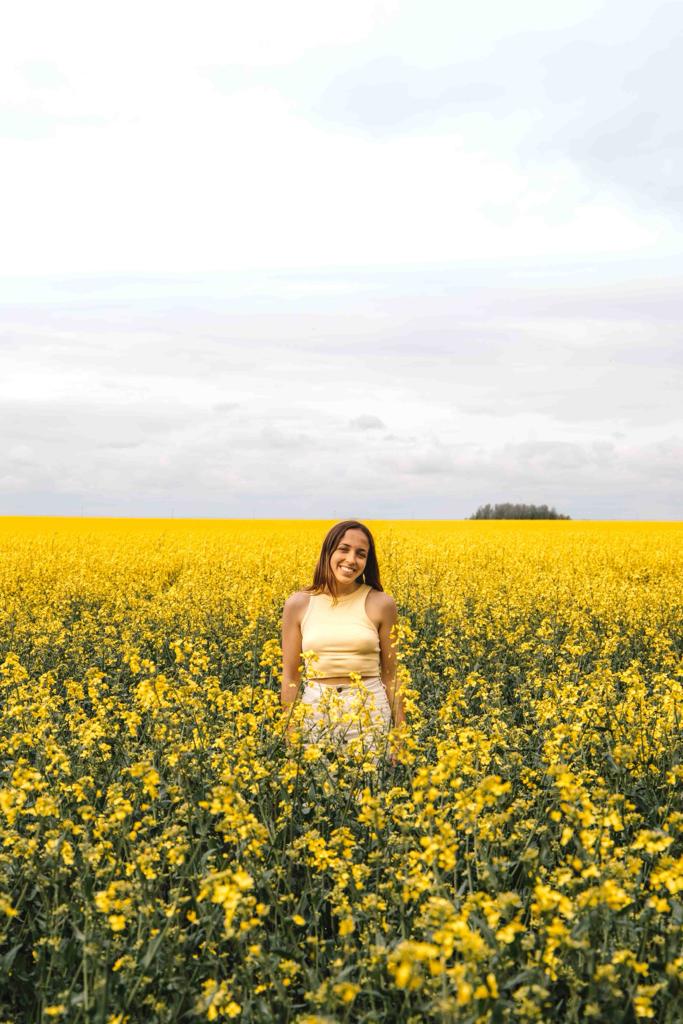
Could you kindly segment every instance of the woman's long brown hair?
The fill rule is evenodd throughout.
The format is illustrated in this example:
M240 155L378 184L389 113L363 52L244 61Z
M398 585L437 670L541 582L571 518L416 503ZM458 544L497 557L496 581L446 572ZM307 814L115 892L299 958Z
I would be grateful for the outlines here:
M375 590L384 591L380 581L380 576L374 540L370 531L364 524L354 520L346 520L336 524L330 529L324 539L318 561L315 569L313 584L303 589L308 592L315 593L327 592L333 596L333 605L338 601L337 582L331 569L331 556L338 546L346 531L350 529L357 529L362 531L368 539L368 553L366 565L364 571L365 582ZM356 582L363 583L362 576L356 578Z

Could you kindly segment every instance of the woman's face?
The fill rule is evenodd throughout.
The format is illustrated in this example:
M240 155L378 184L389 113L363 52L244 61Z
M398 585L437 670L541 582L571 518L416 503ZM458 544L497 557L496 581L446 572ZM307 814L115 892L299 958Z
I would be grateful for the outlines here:
M336 549L331 555L330 564L333 575L342 588L346 587L362 574L366 566L369 550L369 540L363 531L358 529L348 529L342 537Z

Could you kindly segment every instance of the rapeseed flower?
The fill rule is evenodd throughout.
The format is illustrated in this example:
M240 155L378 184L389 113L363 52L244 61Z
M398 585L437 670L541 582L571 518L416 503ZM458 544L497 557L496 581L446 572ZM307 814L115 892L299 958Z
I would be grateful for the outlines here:
M281 612L286 596L309 583L320 540L320 523L5 520L0 529L0 936L7 979L2 1010L8 1019L91 1016L116 1024L179 1019L322 1022L344 1019L541 1021L560 1019L570 999L576 1019L607 1020L620 1015L629 998L635 1020L673 1019L682 979L680 903L683 880L683 825L680 711L683 695L680 663L682 536L678 524L520 523L382 523L375 528L383 582L399 606L397 674L404 692L407 722L389 736L387 754L397 749L397 765L339 736L356 722L371 727L358 678L351 708L329 694L330 728L306 746L308 718L300 701L284 719L279 704ZM304 651L303 674L315 680L316 652Z

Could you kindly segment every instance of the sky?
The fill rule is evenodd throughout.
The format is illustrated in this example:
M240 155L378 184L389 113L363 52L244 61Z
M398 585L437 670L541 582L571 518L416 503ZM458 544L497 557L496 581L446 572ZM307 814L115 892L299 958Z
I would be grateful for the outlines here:
M96 4L26 0L6 19L0 46L0 515L36 515L459 519L488 502L545 503L576 519L682 519L681 302L683 278L683 120L675 87L683 57L683 7L677 2L446 0L274 0Z

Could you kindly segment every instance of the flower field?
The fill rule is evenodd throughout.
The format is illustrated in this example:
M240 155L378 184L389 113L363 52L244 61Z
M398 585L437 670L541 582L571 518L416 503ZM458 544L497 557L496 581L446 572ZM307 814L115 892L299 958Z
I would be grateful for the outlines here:
M0 521L0 1024L58 1021L116 1024L213 1021L354 1022L681 1021L683 1001L683 768L682 761L683 529L675 523L485 522L371 522L384 586L399 608L399 674L409 725L396 766L287 742L280 704L280 618L286 596L309 583L328 522L14 519Z

